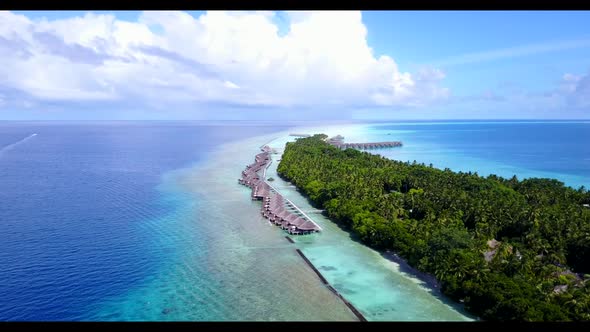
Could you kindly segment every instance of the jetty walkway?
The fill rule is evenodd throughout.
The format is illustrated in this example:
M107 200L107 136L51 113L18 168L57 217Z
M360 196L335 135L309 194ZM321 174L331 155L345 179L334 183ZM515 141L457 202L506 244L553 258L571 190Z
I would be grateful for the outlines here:
M344 143L344 137L340 135L326 139L326 142L332 145L341 149L345 149L349 148L366 150L367 149L383 148L396 147L401 147L403 142L399 141L373 142L363 143Z

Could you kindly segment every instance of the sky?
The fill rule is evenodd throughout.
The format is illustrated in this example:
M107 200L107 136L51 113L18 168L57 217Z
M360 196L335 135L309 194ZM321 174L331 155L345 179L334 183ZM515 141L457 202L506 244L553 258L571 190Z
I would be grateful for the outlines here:
M140 12L120 11L1 11L0 16L0 120L240 120L244 119L329 120L559 119L590 119L590 23L590 11L334 11L295 12L153 11Z

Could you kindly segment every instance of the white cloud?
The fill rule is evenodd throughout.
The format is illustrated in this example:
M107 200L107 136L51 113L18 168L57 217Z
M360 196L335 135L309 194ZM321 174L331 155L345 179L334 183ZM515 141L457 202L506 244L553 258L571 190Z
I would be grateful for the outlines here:
M232 82L228 81L225 81L224 84L224 86L229 87L227 88L237 89L240 87L238 86Z
M420 106L449 97L449 91L439 86L445 74L434 68L425 69L415 74L400 71L394 60L388 55L376 56L367 43L367 31L360 12L290 12L288 33L279 35L273 12L208 12L196 18L184 12L158 12L149 11L141 14L137 22L122 21L111 15L87 14L81 17L48 21L44 19L36 21L8 12L0 12L0 88L16 89L40 100L85 100L134 101L162 105L178 103L219 102L241 105L295 106L300 105L387 105Z

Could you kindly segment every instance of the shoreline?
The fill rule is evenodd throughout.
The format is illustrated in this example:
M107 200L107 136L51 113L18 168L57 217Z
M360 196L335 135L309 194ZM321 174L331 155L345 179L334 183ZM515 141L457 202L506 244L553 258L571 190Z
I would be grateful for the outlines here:
M475 318L471 313L467 312L462 304L451 299L442 292L441 285L434 275L419 270L411 265L402 257L395 252L388 249L384 251L373 249L383 258L388 261L398 265L398 271L406 277L412 280L418 285L430 293L441 301L455 310L468 319L477 321L480 318ZM349 302L342 297L335 289L326 282L324 282L335 294L343 300L345 304L352 306ZM314 267L302 253L299 253L321 278L323 281L325 278ZM350 308L356 315L357 313L356 309ZM335 222L327 218L330 222L334 223ZM363 246L370 247L363 244Z
M432 275L428 273L420 271L408 264L406 260L393 251L387 250L380 254L385 258L399 265L401 272L406 273L416 278L423 283L429 288L438 294L443 295L440 288L440 284L436 278Z
M388 250L384 251L377 251L363 244L361 245L367 248L379 255L384 261L398 265L396 269L398 274L435 298L443 304L464 318L459 320L465 320L469 321L476 320L470 314L466 312L461 304L451 300L442 293L440 284L433 275L422 272L411 266L401 257L394 252ZM357 317L361 321L367 321L361 313L332 286L327 282L325 277L321 274L302 252L298 252L306 262L314 271L325 285L338 297L346 304ZM352 296L358 305L367 307L367 303L362 302L356 296ZM381 315L371 310L366 314L372 317ZM337 287L342 288L341 281L336 281ZM328 227L327 230L328 231L333 227ZM345 286L344 290L349 293ZM377 317L377 321L382 320ZM332 223L334 222L328 219ZM394 311L399 309L393 309Z
M351 305L363 310L362 315L372 321L468 321L472 319L450 307L448 303L435 295L432 289L425 288L423 283L409 274L402 272L378 252L363 245L348 241L349 237L322 216L313 217L324 228L325 234L295 239L295 247L305 251L305 255L313 259L324 280L330 280L333 286L317 283L319 276L307 262L311 271L305 266L305 275L314 271L313 288L320 287L330 291L324 303L338 302L337 308L344 304L351 320L355 321L362 320L354 311ZM251 139L250 152L244 151L242 143L229 144L223 149L214 152L214 156L219 157L226 155L219 160L237 157L231 151L241 151L239 159L244 159L232 167L237 171L242 169L241 165L251 158L253 152L267 145L278 151L277 156L271 155L275 162L280 157L284 141L289 139L285 131ZM301 201L300 194L290 188L283 188L283 181L276 177L274 167L278 164L269 163L269 169L264 168L264 177L273 176L279 181L273 184L278 192L292 201L299 208L305 210L309 208L305 201ZM286 237L281 241L292 241L281 232L272 231L275 238ZM225 185L236 186L229 178L223 181ZM291 251L300 263L304 263L299 254ZM381 289L381 283L387 275L388 280ZM347 299L337 295L341 292L346 295ZM219 169L210 164L210 170ZM342 128L332 129L342 133Z

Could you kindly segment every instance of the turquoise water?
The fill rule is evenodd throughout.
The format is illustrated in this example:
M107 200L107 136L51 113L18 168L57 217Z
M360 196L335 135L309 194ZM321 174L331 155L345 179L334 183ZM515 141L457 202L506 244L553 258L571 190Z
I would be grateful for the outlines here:
M322 233L299 237L289 244L283 231L260 216L260 203L251 201L249 189L236 183L245 165L251 163L260 146L267 143L281 151L291 132L343 134L348 142L403 140L404 147L372 151L396 159L432 163L438 167L511 176L551 176L575 186L589 184L588 124L472 123L426 123L327 125L286 129L274 125L234 124L123 123L71 125L12 123L0 125L0 216L3 222L0 229L5 250L0 251L3 267L1 274L0 320L105 320L109 321L210 320L214 321L321 320L357 320L350 310L328 290L294 250L300 248L328 281L370 320L405 320L409 321L470 320L459 308L393 261L351 239L349 234L313 210L295 188L276 177L277 154L269 170L279 191L303 209L324 229Z
M429 164L439 168L447 167L456 171L475 171L484 176L492 174L508 177L515 175L519 178L536 177L555 178L574 188L590 186L590 121L567 121L521 122L506 121L504 122L415 122L367 125L359 126L348 134L347 140L375 141L394 140L403 140L404 146L398 149L382 149L373 151L392 159Z
M292 201L304 211L311 211L308 215L323 228L322 232L305 236L294 237L296 244L329 282L336 289L349 301L370 321L460 321L471 320L460 307L444 298L436 288L432 288L423 281L406 272L396 263L386 258L380 253L352 239L349 233L341 229L334 223L315 211L309 203L293 186L279 178L276 172L277 161L280 155L273 155L273 162L267 172L267 177L274 177L273 185L281 194ZM349 134L357 130L357 126L345 127L339 126L335 128L328 127L316 128L298 128L300 132L332 132L336 129ZM281 154L284 149L284 143L294 138L284 136L271 142L270 146L274 148Z
M134 287L97 305L92 316L100 320L143 321L147 320L182 321L249 321L356 320L352 312L325 287L295 252L295 246L287 241L281 231L267 222L260 214L260 203L251 201L249 190L236 182L246 163L251 163L261 144L270 140L272 136L260 136L221 145L206 160L194 166L167 173L160 187L169 201L182 201L173 214L144 224L145 232L157 232L150 245L172 252L166 264Z
M357 320L352 313L320 280L295 252L295 248L300 248L335 288L370 320L448 321L470 320L432 289L411 275L401 271L397 264L382 257L380 253L350 239L349 235L319 214L310 213L325 231L318 234L294 238L297 243L289 243L285 238L286 233L260 216L260 202L250 201L250 190L236 182L245 165L250 163L261 145L268 143L280 149L289 138L286 131L221 145L204 163L171 173L166 181L169 191L178 193L180 200L185 195L192 198L186 208L170 216L170 222L175 223L169 234L158 234L158 247L164 243L175 246L174 251L182 254L170 258L170 262L150 278L133 289L98 306L95 316L111 320L193 320L222 320L226 321L259 320L265 321L302 320ZM275 176L277 189L303 209L312 210L304 198L287 183L282 182L276 175L276 159L268 170L268 176ZM206 241L196 241L194 231L206 236ZM177 232L179 226L186 232Z
M457 171L474 171L481 175L496 174L507 177L547 177L556 178L573 187L590 186L590 149L587 144L590 140L590 122L478 122L428 123L362 124L300 128L293 130L299 133L325 133L331 136L341 134L347 142L403 141L404 147L368 150L392 159L419 162ZM437 289L430 286L379 253L351 240L350 236L320 214L313 214L313 219L325 230L321 233L296 239L302 250L333 286L352 303L370 320L402 320L407 321L454 320L472 320L460 307L444 298ZM313 208L293 187L279 179L276 184L283 194L305 210ZM272 146L281 150L286 141L292 141L294 137L283 137L272 142ZM269 175L276 178L276 164L269 167Z
M245 164L250 163L264 136L282 129L278 124L177 122L123 122L93 123L25 122L0 122L0 237L2 245L0 252L0 320L21 321L64 321L257 320L353 320L353 314L321 284L285 239L263 221L255 204L249 200L249 193L236 180ZM296 283L285 280L285 276L295 276ZM232 141L231 150L223 147Z

